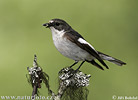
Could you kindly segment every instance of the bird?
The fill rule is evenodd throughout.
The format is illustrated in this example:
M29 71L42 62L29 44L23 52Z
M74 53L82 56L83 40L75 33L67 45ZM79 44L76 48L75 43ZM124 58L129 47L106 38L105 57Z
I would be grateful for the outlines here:
M43 26L50 29L52 33L52 37L54 44L56 48L60 53L66 57L67 57L74 60L75 61L71 66L70 64L70 68L77 64L80 60L82 62L76 70L77 72L80 68L84 63L85 62L87 62L97 67L102 70L104 70L103 66L108 69L110 69L104 61L105 60L111 62L120 66L125 65L126 65L126 63L120 60L103 53L98 51L89 43L76 31L65 21L61 19L55 18L56 19L52 19L47 23L43 24ZM99 63L95 62L98 61L99 61Z

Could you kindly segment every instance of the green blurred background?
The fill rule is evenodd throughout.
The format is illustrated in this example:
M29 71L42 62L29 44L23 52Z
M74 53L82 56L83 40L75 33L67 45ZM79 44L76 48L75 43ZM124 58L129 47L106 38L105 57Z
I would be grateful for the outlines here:
M88 100L112 100L112 95L121 96L138 96L138 43L138 4L137 0L72 0L9 0L0 0L0 96L13 96L18 96L31 95L32 89L30 85L27 82L26 76L27 72L27 66L32 66L33 60L33 56L35 53L38 57L38 62L43 69L50 77L50 84L52 89L56 92L58 85L58 79L57 74L60 69L66 66L71 65L74 61L67 58L61 55L56 49L53 44L50 30L43 27L42 24L43 24L54 18L60 18L65 20L76 30L89 42L98 50L113 56L122 60L128 64L126 66L120 67L114 64L107 62L108 66L110 66L109 70L102 71L95 67L87 63L85 63L81 69L84 73L91 74L92 76L90 81L90 85L88 86L89 92ZM41 95L48 96L47 90L44 85L40 91ZM73 67L77 69L77 66Z

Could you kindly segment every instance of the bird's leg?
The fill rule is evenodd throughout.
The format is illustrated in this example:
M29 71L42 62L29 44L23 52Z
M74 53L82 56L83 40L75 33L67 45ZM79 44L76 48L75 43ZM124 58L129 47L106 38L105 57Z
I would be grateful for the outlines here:
M79 62L77 61L74 62L76 63L74 63L69 67L71 68Z
M83 61L80 65L75 71L76 73L78 71L85 61Z

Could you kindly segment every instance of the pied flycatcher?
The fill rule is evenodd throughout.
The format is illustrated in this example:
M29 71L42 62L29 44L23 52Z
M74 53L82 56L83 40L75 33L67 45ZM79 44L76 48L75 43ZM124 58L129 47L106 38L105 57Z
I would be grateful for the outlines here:
M75 62L70 67L74 66L76 64L80 61L82 61L82 62L78 68L77 67L77 71L85 61L88 62L101 69L104 70L103 67L96 62L95 63L95 59L96 59L104 66L108 69L109 68L105 63L103 60L106 60L116 64L120 66L125 65L126 63L122 61L105 54L98 51L90 44L77 32L73 29L72 28L68 23L61 19L53 19L46 23L42 25L46 27L46 28L50 28L50 29L52 32L53 41L55 46L60 53L65 56L69 58L74 60Z

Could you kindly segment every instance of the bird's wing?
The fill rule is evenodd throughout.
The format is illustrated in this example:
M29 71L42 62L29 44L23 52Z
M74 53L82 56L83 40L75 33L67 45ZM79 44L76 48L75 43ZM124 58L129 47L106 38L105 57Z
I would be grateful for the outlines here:
M103 65L108 69L108 66L107 66L99 55L98 52L93 48L95 47L93 47L86 41L85 40L81 35L76 32L72 31L74 32L69 32L68 34L67 31L64 35L64 37L65 37L72 42L76 44L81 48L85 50L94 57ZM74 34L71 34L72 33Z

